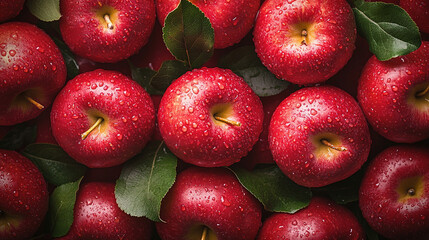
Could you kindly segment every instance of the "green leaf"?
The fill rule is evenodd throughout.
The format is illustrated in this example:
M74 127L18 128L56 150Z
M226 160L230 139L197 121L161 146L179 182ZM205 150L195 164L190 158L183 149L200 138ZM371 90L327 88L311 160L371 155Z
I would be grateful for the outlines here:
M67 154L63 149L56 145L51 144L35 143L36 144L31 144L25 147L21 153L32 161L40 170L47 181L53 185L58 186L70 182L75 181L80 178L86 173L87 167L83 165L78 163Z
M289 82L279 79L273 74L262 64L257 55L255 51L253 46L243 46L232 51L223 57L219 62L219 67L230 69L236 74L243 78L257 95L262 97L275 95L283 91L289 86Z
M171 83L173 81L188 71L188 70L182 62L175 60L168 60L163 62L160 68L156 74L152 77L151 81L150 81L152 86L153 86L157 89L164 92L168 87Z
M53 192L50 197L49 208L48 216L50 221L50 226L52 237L59 237L63 236L67 234L73 222L73 213L74 207L76 200L76 194L79 188L80 183L82 179L81 178L74 182L64 184L57 187Z
M123 211L132 216L140 217L144 216L153 221L161 221L160 216L161 201L173 184L175 180L176 174L177 159L167 148L163 142L151 142L143 151L143 152L129 161L124 165L120 176L116 183L115 194L118 205Z
M26 1L26 4L31 13L39 19L43 21L48 22L59 20L61 16L60 9L60 0L28 0L30 1Z
M72 79L78 75L79 73L79 66L76 61L74 55L66 44L62 41L55 37L52 37L53 40L58 47L62 54L65 63L67 68L67 79Z
M36 141L37 135L37 127L35 124L21 123L20 124L14 125L0 141L0 148L3 149L14 150L18 150L27 145Z
M293 213L307 206L310 202L312 195L310 189L299 185L295 183L286 177L277 166L270 166L256 169L250 171L234 166L231 169L235 174L242 185L260 201L264 206L267 211L278 212Z
M380 2L368 2L361 0L355 2L356 7L353 10L355 16L358 32L366 38L369 44L370 51L375 54L378 59L382 61L385 61L398 56L405 55L419 48L421 44L421 39L418 27L407 13L397 5Z
M146 90L149 94L158 95L162 95L163 93L162 91L158 90L151 85L151 81L154 76L157 72L149 68L139 68L134 65L131 61L128 61L128 62L130 66L132 79L135 81Z
M214 31L208 18L193 4L186 0L181 0L180 3L176 9L169 13L165 20L165 24L163 28L163 38L166 46L176 59L183 61L192 69L201 67L205 62L209 60L213 53L214 49Z

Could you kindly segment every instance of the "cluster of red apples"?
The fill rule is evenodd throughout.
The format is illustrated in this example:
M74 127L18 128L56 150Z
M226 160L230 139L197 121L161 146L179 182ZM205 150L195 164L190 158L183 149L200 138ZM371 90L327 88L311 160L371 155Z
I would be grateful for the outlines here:
M127 1L61 0L60 37L76 56L80 74L67 81L67 69L59 48L47 33L35 26L36 21L23 9L24 0L9 1L0 0L0 126L3 135L14 125L33 121L39 125L37 142L57 144L76 161L90 168L77 194L73 224L64 239L165 239L218 240L229 239L367 239L364 228L350 209L322 196L314 196L308 206L294 213L267 213L257 199L241 185L236 177L226 166L237 165L252 169L263 164L276 164L286 176L299 185L311 188L323 187L347 179L365 166L365 172L359 188L359 205L361 213L371 228L388 239L429 239L429 42L424 41L416 51L387 61L380 61L369 52L367 42L358 35L352 9L346 0L256 0L192 1L209 19L214 30L214 55L202 68L191 69L171 83L162 96L151 95L132 78L126 59L139 67L148 67L157 71L163 61L175 59L162 42L161 28L167 15L177 7L179 0L131 0ZM181 162L175 183L162 201L160 216L163 222L154 223L144 217L133 217L122 211L115 202L114 185L122 164L141 152L150 140L161 140ZM15 151L0 150L0 239L28 239L36 234L49 208L49 194L48 185L39 170L31 161ZM279 94L267 97L259 97L242 78L229 69L215 67L219 58L233 49L250 43L255 45L255 50L263 65L278 78L291 83L288 88ZM424 0L389 0L405 9L417 24L425 41L429 32L429 3Z

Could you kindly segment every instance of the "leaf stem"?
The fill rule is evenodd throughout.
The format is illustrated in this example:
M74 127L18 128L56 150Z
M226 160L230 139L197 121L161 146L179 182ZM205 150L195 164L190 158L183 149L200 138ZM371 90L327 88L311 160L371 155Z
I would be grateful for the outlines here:
M23 96L24 96L26 100L27 100L34 105L40 110L44 108L44 106L36 101L32 98L24 94Z
M321 141L324 145L329 147L335 150L340 151L346 151L347 149L348 148L335 146L327 140L326 139L322 139Z
M82 134L81 135L82 140L83 140L98 126L99 126L104 119L100 117L99 117L95 123L85 132Z

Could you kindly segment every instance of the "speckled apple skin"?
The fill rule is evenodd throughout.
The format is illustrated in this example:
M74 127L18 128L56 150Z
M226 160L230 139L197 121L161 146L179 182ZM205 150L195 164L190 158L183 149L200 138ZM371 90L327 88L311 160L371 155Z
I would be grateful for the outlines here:
M158 123L161 135L169 149L179 158L186 162L199 166L208 167L227 166L237 162L249 152L257 140L262 130L262 124L264 115L261 101L243 79L234 74L231 70L205 67L187 72L171 84L162 97L158 112ZM227 119L239 122L242 126L235 126L225 123L215 123L210 111L213 106L226 103L232 104L233 112Z
M423 84L429 85L429 42L425 41L419 49L407 55L398 57L387 61L379 61L375 56L371 57L365 66L359 80L358 89L358 101L368 121L372 126L374 130L384 137L394 142L407 143L413 143L424 139L429 138L429 102L425 102L424 107L418 108L407 100L409 96L416 85ZM423 97L429 100L429 93Z
M5 240L29 239L38 229L48 210L49 195L46 183L40 171L30 160L16 152L5 150L0 150L0 211L5 212L8 217L19 222L19 226L15 228L12 226L0 225L0 239ZM2 216L2 222L5 216Z
M402 7L408 13L419 28L421 32L429 33L429 2L426 0L400 0L399 3L400 7Z
M268 0L263 3L256 20L253 36L254 35L255 50L264 65L279 78L298 84L305 85L323 82L328 79L340 70L347 62L350 59L355 48L356 30L355 22L352 10L346 0L296 0L292 1L276 0ZM307 45L301 45L301 42L295 40L289 37L289 32L294 24L297 24L301 22L315 23L314 31L315 39Z
M321 240L334 239L364 240L366 235L359 223L357 219L350 210L325 198L318 197L314 197L307 207L293 214L281 213L275 213L266 219L258 235L258 240L270 240L293 239Z
M127 214L120 209L117 204L114 193L115 187L115 183L103 182L92 182L81 185L78 192L74 209L74 218L73 223L67 235L58 239L65 240L134 240L140 239L143 240L150 240L153 229L153 225L151 221L144 217L134 217Z
M429 151L427 148L410 145L401 145L389 147L374 158L368 167L362 181L359 191L359 204L364 217L373 229L389 239L427 239L429 234ZM400 202L398 194L396 190L401 180L414 176L423 176L424 191L421 197L409 199L405 202Z
M121 1L107 0L96 1L90 0L81 0L73 1L63 0L59 3L62 16L60 19L60 28L63 39L73 52L85 58L98 62L117 62L127 58L138 51L142 46L146 44L149 38L156 19L155 12L155 8L153 0L119 0ZM104 6L111 6L119 12L117 21L114 24L114 29L110 30L106 27L102 26L96 16L96 11Z
M37 117L44 109L40 110L28 101L25 109L17 106L11 107L11 105L17 95L29 89L37 89L38 95L28 95L41 104L46 108L51 105L54 97L64 85L66 78L66 68L60 51L48 35L40 29L33 25L27 23L17 22L8 22L0 25L0 125L14 125Z
M226 48L240 42L252 28L254 24L254 21L260 6L260 0L211 0L200 1L198 0L191 0L189 1L200 9L210 21L214 30L215 39L214 46L217 49ZM158 21L159 21L163 27L166 16L179 5L180 0L155 0Z
M371 143L369 130L364 116L356 100L343 90L332 86L319 86L303 88L293 93L280 104L272 116L269 131L270 148L273 154L274 159L285 175L298 184L309 187L321 187L345 179L357 171L367 159ZM312 141L313 137L322 133L328 133L337 135L341 142L341 146L345 147L347 151L330 150L338 153L334 156L329 157L323 156L317 157L315 153L316 147Z
M25 1L26 0L16 0L12 1L8 0L1 0L0 3L0 10L1 8L0 15L0 22L2 22L10 19L18 15L23 8Z
M136 82L117 72L104 70L97 70L81 74L68 82L58 95L53 104L51 112L51 122L53 134L59 145L75 160L91 168L109 167L121 164L140 152L151 137L155 124L155 110L149 94ZM96 110L109 118L108 129L102 133L96 129L90 133L86 139L82 140L81 134L88 130L93 124L88 116L88 112Z
M261 225L262 206L239 182L231 171L224 168L205 168L191 167L178 174L176 181L163 200L161 207L161 217L166 223L159 222L155 224L158 232L162 240L185 240L185 237L191 227L197 225L205 225L215 232L218 240L254 240Z

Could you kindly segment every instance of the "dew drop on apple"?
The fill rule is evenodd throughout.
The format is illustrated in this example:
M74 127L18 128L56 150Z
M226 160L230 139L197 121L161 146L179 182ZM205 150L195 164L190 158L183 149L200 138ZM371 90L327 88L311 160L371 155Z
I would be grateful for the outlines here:
M16 55L16 51L14 50L10 50L9 53L11 57L12 55L12 57Z

